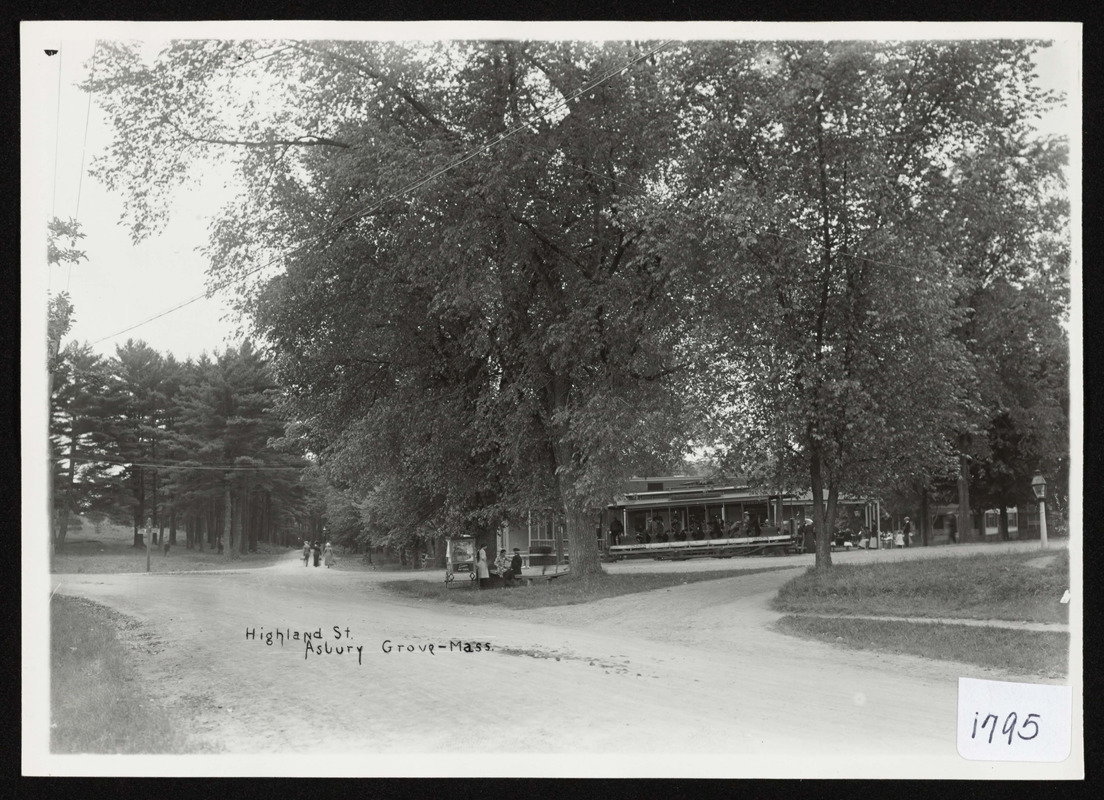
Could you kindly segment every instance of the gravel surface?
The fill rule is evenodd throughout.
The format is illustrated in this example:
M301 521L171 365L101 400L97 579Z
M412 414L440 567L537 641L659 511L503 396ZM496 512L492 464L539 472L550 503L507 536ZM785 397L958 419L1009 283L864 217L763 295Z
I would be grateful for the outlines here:
M446 605L392 596L380 588L384 581L418 574L305 568L294 553L283 562L264 569L171 575L51 575L51 590L91 598L136 619L158 640L158 648L135 653L139 673L157 675L150 691L184 718L196 740L223 752L245 754L482 754L476 774L524 774L495 754L515 754L537 774L896 775L994 777L993 765L958 757L954 735L958 677L1029 680L979 667L839 648L782 635L770 627L781 615L767 606L779 586L812 561L812 555L676 562L622 562L608 566L611 572L785 567L789 569L688 584L581 605L525 610ZM839 562L958 555L978 548L964 547L837 554ZM348 774L392 774L386 762L342 761ZM295 639L280 643L274 632L321 632L317 654ZM428 762L399 760L423 774L438 774ZM302 759L281 759L289 775L304 768ZM547 758L555 754L584 754L585 762ZM474 652L465 652L449 642L471 643ZM424 576L441 581L440 570Z

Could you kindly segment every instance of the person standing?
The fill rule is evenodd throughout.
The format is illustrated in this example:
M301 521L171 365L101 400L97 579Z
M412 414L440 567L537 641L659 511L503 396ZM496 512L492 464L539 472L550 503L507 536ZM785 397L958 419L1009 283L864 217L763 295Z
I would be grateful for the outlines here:
M489 570L487 560L486 547L480 547L478 551L477 564L476 564L479 587L481 589L485 588L489 580Z
M331 543L327 542L325 546L324 557L324 562L328 569L336 562Z
M723 538L722 523L721 518L717 516L714 516L710 525L710 538L715 539Z
M311 550L313 559L313 566L318 568L320 561L320 545L318 541L313 541Z
M507 557L505 549L501 549L495 560L495 571L500 577L504 576L507 566Z
M511 580L515 579L522 574L522 559L519 548L515 548L514 547L509 569L509 575Z
M612 547L620 544L620 539L624 532L624 527L619 517L613 516L609 529L610 533L610 543Z
M910 543L912 527L908 516L904 517L904 522L902 530L904 543L904 547L908 548L912 545Z
M310 565L311 550L310 541L304 541L302 556L302 558L305 567Z

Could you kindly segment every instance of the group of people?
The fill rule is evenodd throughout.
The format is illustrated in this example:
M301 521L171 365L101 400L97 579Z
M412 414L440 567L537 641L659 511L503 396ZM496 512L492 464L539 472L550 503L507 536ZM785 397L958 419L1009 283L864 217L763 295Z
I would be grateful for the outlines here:
M683 529L680 520L677 516L672 519L670 532L666 529L660 514L656 513L647 523L645 528L638 528L634 536L639 544L694 541L709 539L756 537L763 535L763 530L758 517L745 512L742 518L734 520L726 527L720 516L715 516L709 523L707 532L704 527L701 520L694 520L689 530ZM611 543L618 544L622 528L620 522L615 519L611 527Z
M318 567L321 560L328 568L336 564L336 559L334 555L331 543L327 542L323 549L318 541L305 541L303 546L302 557L305 566L310 566L313 559L313 566Z
M519 548L514 548L512 557L507 562L507 551L502 548L494 561L494 573L488 564L486 546L479 548L476 565L479 589L488 588L492 583L492 574L503 581L506 586L513 585L514 581L522 573L522 559Z
M846 526L837 530L833 543L836 547L867 549L878 547L890 548L911 547L912 527L909 517L904 517L903 527L894 532L882 531L880 535L880 543L872 528L864 523L858 523L856 531ZM813 531L810 524L809 529L810 537Z

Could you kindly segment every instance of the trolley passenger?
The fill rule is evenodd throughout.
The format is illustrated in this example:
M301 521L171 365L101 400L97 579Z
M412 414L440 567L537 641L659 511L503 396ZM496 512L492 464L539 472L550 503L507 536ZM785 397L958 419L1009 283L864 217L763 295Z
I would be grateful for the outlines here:
M619 518L613 516L609 529L611 546L615 546L620 544L620 540L624 532L624 528Z
M682 530L680 520L676 517L672 519L671 532L671 538L675 540L679 540L680 533L682 536L682 540L685 541L685 534Z
M710 538L715 539L722 538L723 534L722 523L720 516L715 516L710 525Z
M653 516L649 539L657 541L666 541L666 536L663 523L658 513Z

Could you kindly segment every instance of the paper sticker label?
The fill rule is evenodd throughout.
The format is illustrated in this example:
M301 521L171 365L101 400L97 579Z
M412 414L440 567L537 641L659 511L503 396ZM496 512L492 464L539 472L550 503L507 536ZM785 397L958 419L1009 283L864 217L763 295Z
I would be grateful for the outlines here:
M964 758L971 760L1039 762L1060 762L1069 757L1071 751L1072 721L1072 689L1068 686L1016 683L959 678L957 751Z

